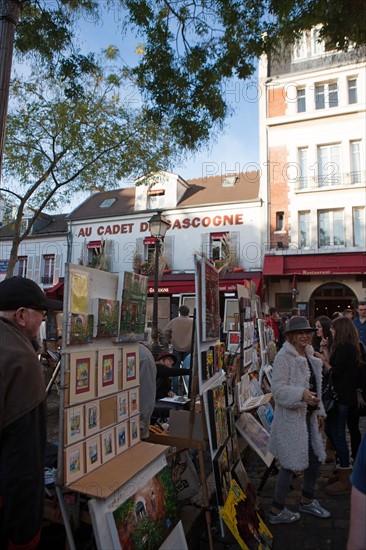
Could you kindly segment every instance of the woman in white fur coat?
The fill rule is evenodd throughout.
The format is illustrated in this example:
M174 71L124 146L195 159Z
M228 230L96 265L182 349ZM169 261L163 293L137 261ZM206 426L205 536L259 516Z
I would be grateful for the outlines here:
M269 515L269 523L291 523L300 519L300 513L289 511L285 506L285 500L294 472L305 471L299 510L321 518L330 518L330 513L322 507L314 497L315 487L320 465L326 459L321 429L325 414L321 398L322 372L322 361L314 356L314 350L310 344L312 328L304 317L293 316L287 323L285 330L286 342L276 356L273 367L271 388L275 404L275 410L271 430L269 449L281 465L277 478L274 497Z

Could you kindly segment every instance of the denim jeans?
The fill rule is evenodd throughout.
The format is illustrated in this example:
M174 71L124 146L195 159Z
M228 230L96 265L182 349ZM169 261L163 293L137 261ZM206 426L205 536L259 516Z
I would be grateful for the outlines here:
M307 468L304 472L302 491L302 496L309 499L314 499L315 486L319 473L320 463L312 448L309 436L309 464ZM272 506L280 510L284 509L286 495L287 495L293 474L291 470L286 469L281 466L276 481L274 496ZM309 418L307 416L307 421L308 433L310 433Z
M340 468L348 468L350 465L349 454L349 450L346 438L346 429L347 417L349 413L350 407L341 403L337 402L335 408L327 417L325 421L325 433L330 440L337 454L339 461Z
M175 368L181 368L182 366L181 364L189 353L191 352L187 351L178 351L174 349L173 348L173 352L177 359L176 363L172 366ZM172 382L172 389L175 394L177 394L179 389L179 377L173 377Z

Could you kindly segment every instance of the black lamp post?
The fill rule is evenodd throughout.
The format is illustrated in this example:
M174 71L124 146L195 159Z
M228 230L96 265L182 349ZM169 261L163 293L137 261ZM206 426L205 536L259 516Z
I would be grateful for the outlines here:
M161 244L164 239L166 232L170 225L165 216L164 216L159 212L153 216L148 222L151 236L155 238L155 248L154 271L154 286L153 305L152 328L152 353L155 359L161 350L158 338L158 294L159 272L159 256Z

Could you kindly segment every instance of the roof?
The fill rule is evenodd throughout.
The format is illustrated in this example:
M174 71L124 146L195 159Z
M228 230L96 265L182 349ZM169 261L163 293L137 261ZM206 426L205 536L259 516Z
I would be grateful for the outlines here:
M259 171L251 171L253 172L226 175L212 176L187 180L188 188L177 206L179 208L228 204L258 200L259 196L259 190L260 176ZM100 218L134 214L135 196L135 187L112 190L94 194L88 197L80 206L75 209L68 215L68 219L73 220L79 220ZM114 198L117 200L107 208L101 208L100 206L105 200ZM225 179L235 179L236 183L232 186L224 186L223 184Z
M66 218L66 214L48 215L50 214L40 215L37 219L27 239L42 236L54 236L60 234L66 234L68 230L68 226ZM12 224L8 224L0 227L0 239L7 239L12 238L14 234Z

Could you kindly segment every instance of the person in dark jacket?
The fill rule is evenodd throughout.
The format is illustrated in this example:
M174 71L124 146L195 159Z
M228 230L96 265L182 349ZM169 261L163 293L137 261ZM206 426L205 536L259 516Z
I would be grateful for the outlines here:
M1 347L0 360L0 548L6 550L28 549L33 550L39 545L44 503L44 465L47 434L46 429L45 399L46 394L41 365L37 355L39 328L49 309L62 309L62 303L54 300L49 300L37 284L30 279L17 277L4 280L0 284L0 343Z
M185 369L173 366L176 361L176 357L173 353L167 352L163 352L158 355L156 367L157 367L156 399L157 400L161 399L165 397L173 397L176 395L172 390L172 382L171 377L176 376L190 375L190 369Z
M331 495L348 494L351 490L351 483L349 478L352 470L350 466L350 455L346 437L346 423L350 411L358 406L357 393L357 388L359 381L361 353L357 332L352 321L346 317L340 317L332 321L333 343L330 351L330 355L325 352L324 369L332 369L332 383L337 397L335 409L328 414L325 423L325 432L336 451L339 462L339 467L337 477L333 478L334 482L327 485L326 492Z

